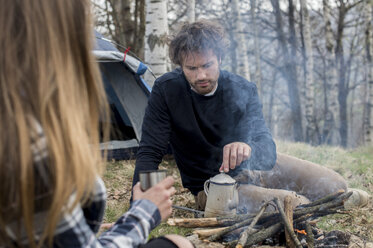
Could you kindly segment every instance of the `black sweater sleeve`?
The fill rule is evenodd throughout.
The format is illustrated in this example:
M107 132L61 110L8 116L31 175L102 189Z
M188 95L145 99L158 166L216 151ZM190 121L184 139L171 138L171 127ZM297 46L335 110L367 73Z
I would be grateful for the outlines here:
M169 141L170 133L170 117L160 84L156 81L152 89L147 108L146 110L142 127L142 136L139 149L137 155L135 170L133 180L133 185L139 181L139 171L146 170L158 169L158 166L166 152Z

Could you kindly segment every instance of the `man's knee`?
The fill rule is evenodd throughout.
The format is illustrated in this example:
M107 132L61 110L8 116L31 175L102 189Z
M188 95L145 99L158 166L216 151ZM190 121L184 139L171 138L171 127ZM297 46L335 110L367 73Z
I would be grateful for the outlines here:
M292 190L300 194L305 196L311 200L314 200L336 192L341 189L346 190L347 188L347 183L343 177L335 171L324 166L283 154L279 153L275 168L277 174L276 176L281 179L276 181L271 178L267 179L269 184L278 183L280 187L275 187L278 185L269 185L269 187L287 189ZM288 177L288 181L284 179Z

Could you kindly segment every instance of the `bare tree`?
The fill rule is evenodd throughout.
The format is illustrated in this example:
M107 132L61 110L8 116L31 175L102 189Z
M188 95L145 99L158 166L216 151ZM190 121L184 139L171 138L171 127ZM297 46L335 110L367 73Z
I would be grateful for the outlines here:
M279 2L276 0L270 0L274 11L276 22L276 31L277 35L280 45L284 62L283 68L281 70L282 73L287 82L287 85L290 103L291 112L291 116L293 127L292 127L294 139L296 141L303 141L302 115L301 112L301 104L299 96L297 72L295 61L293 62L294 56L289 53L287 40L283 28L283 24ZM291 0L288 1L292 3Z
M337 8L338 12L337 28L336 41L336 62L338 70L338 98L340 109L340 126L341 146L346 147L348 143L348 130L347 99L349 91L347 75L348 70L347 69L350 64L346 63L345 56L343 39L346 25L346 16L350 10L356 6L360 1L351 2L343 0L338 0L338 4Z

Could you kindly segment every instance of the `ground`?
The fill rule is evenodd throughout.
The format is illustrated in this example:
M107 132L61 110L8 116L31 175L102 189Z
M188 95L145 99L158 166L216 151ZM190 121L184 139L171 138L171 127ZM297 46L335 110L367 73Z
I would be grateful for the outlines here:
M324 146L314 147L301 143L276 142L278 151L303 159L318 163L333 169L339 173L348 181L349 187L359 188L368 192L373 196L373 147L363 147L352 150L347 150L337 147L332 147ZM105 216L104 222L107 223L115 222L118 217L128 209L134 168L135 160L128 160L124 161L112 161L108 162L104 179L108 193L108 204ZM371 198L368 206L357 210L352 210L349 214L341 215L330 215L322 219L318 222L318 226L326 231L333 230L340 230L352 233L366 240L373 241L373 199ZM175 178L175 187L178 191L172 198L174 205L190 207L194 208L194 198L186 189L182 187L180 176L173 159L170 155L161 162L160 169L168 169L168 174ZM158 236L170 233L174 233L186 236L191 234L192 230L187 228L171 227L163 223L151 232L151 236ZM184 211L174 210L171 217L193 217L193 214Z

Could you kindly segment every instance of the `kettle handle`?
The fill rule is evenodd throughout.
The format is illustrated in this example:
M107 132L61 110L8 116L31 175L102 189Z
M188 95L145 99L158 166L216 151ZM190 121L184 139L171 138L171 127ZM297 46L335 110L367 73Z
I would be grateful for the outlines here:
M209 189L210 188L206 185L210 183L210 179L206 181L205 180L204 186L204 190L206 195L208 195Z

